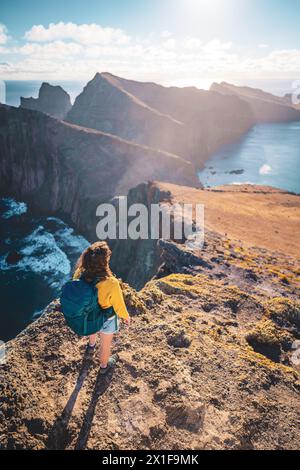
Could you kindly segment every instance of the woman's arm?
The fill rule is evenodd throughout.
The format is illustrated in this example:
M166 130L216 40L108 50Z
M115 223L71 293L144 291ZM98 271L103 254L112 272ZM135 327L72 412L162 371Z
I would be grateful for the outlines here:
M130 317L125 304L123 294L120 285L119 281L115 278L114 277L113 281L111 293L111 303L113 307L116 314L127 322L129 322Z

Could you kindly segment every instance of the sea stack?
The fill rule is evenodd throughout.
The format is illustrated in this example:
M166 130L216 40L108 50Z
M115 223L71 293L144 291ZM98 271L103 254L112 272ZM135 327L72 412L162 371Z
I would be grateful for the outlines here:
M64 119L64 118L70 110L72 106L69 94L60 86L54 86L44 82L41 86L39 92L38 98L27 98L21 97L21 102L20 107L40 111L58 119Z

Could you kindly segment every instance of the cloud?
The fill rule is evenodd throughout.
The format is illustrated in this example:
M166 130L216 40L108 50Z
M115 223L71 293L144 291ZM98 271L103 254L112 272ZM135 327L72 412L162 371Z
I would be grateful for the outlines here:
M270 46L267 44L260 44L259 43L258 48L263 49L268 49Z
M300 72L300 49L286 49L284 50L276 50L272 51L269 55L265 57L264 61L261 60L260 62L264 70L271 68L275 69L276 71L293 72Z
M48 74L44 79L89 79L95 72L105 70L134 79L156 81L167 85L176 82L195 84L201 78L229 79L258 78L282 78L286 76L291 79L300 77L300 49L270 50L262 44L258 47L265 52L256 54L244 55L241 48L229 41L222 41L217 38L206 41L196 36L176 37L170 31L154 32L138 37L130 37L124 30L93 24L80 24L59 22L48 25L35 25L24 34L25 41L20 44L14 42L12 48L7 45L1 47L1 35L4 35L2 43L8 39L6 27L0 24L0 53L9 66L1 72L3 78L34 79L35 74L38 80L44 72Z
M58 60L67 57L74 57L78 55L83 53L83 47L79 44L72 42L66 43L62 41L56 41L42 45L34 43L28 43L23 46L19 48L19 53L25 55L33 57L36 59L54 59Z
M11 49L10 49L6 47L0 46L0 54L9 54L11 53Z
M176 40L172 38L167 39L163 44L163 47L167 49L174 49L176 48L176 44L177 44Z
M0 44L6 44L9 38L8 34L7 33L7 29L5 25L1 24L0 25Z
M233 45L232 42L222 42L218 39L214 39L210 41L204 46L204 50L207 52L224 51L226 51L232 48Z
M203 45L203 41L202 41L198 38L192 37L188 37L184 39L183 43L183 47L190 50L195 50L199 49Z
M161 32L161 37L166 39L171 37L172 35L173 34L169 31L166 30Z
M40 42L49 42L59 40L71 40L85 45L96 44L100 44L105 45L113 43L119 45L129 44L130 38L123 30L110 27L103 27L97 24L84 24L78 25L70 22L68 23L60 22L58 23L51 23L47 28L42 25L34 25L30 30L25 32L24 38L29 41Z

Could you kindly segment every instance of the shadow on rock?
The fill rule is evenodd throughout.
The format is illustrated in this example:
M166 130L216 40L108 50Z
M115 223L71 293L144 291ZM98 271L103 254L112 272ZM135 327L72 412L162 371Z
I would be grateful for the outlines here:
M75 404L81 389L90 369L92 362L89 357L88 353L85 353L82 363L80 371L74 388L62 413L56 420L53 425L48 436L46 444L46 449L65 449L71 440L70 432L68 428Z
M99 373L98 374L95 386L94 388L89 406L85 414L81 428L75 446L75 450L85 449L87 444L96 408L99 399L105 392L108 388L111 382L113 376L114 370L112 369L105 377Z

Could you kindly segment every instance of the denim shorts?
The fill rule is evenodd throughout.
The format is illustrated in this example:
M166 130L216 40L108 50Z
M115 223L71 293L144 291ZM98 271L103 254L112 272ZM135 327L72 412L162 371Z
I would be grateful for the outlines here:
M117 316L115 314L114 316L109 318L104 322L103 326L100 331L100 333L109 334L117 333L119 330L119 320Z

